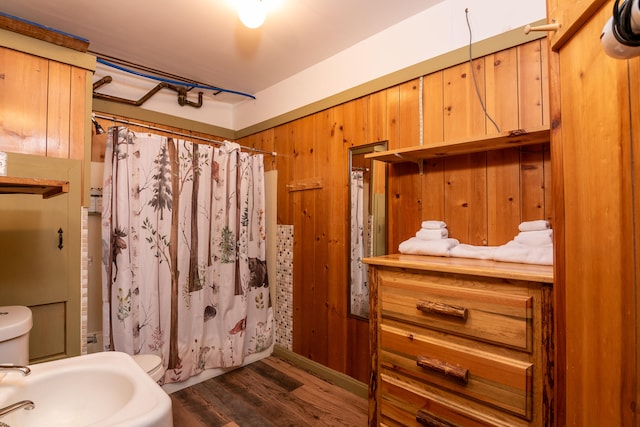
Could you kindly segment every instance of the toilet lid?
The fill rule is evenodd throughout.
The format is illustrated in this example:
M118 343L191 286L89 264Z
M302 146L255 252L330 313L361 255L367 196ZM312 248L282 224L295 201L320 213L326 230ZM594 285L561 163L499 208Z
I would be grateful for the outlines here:
M29 332L32 327L32 312L27 306L0 306L0 341L9 340L20 336Z
M140 366L148 373L150 373L157 369L161 367L162 361L160 357L154 354L140 354L132 356L136 362Z

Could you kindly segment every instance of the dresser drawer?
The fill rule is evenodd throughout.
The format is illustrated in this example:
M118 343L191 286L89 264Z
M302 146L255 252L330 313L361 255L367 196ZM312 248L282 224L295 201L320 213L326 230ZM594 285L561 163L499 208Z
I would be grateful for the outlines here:
M378 281L381 310L382 317L394 319L455 334L531 352L533 344L532 340L533 308L536 289L524 283L489 277L479 277L433 272L426 274L415 274L396 271L380 271Z
M485 427L489 426L498 427L520 427L529 426L528 422L519 418L470 400L462 399L456 395L429 384L418 382L414 380L400 377L394 372L382 372L379 383L381 393L380 406L380 426L398 427L402 426L413 427L428 425L436 426ZM430 418L432 423L421 423L415 418L419 415L423 418Z
M531 419L533 403L533 365L524 353L461 339L453 340L445 334L413 326L409 326L396 322L383 320L380 328L379 357L381 372L403 378L427 383L469 399L500 409L526 419Z

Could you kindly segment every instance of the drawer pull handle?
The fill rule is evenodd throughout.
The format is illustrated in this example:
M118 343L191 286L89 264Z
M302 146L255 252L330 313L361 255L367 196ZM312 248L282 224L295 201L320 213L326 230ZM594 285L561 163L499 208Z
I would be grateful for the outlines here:
M456 425L448 422L432 415L431 415L421 408L416 415L416 420L419 424L430 427L456 427Z
M419 300L416 305L417 309L425 313L430 313L448 316L456 317L467 321L468 314L468 310L464 307L446 304L439 302L430 301L424 300Z
M419 367L432 370L446 375L464 383L467 384L469 375L468 369L437 359L422 355L417 355L416 362Z

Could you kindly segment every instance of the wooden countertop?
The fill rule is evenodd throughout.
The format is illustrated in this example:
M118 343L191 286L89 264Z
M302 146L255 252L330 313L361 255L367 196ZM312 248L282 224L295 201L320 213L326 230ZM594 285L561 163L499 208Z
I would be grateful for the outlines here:
M480 276L531 281L546 283L553 283L553 266L503 262L486 260L450 257L442 257L402 254L390 254L381 256L365 258L361 261L370 265L419 270L466 274Z

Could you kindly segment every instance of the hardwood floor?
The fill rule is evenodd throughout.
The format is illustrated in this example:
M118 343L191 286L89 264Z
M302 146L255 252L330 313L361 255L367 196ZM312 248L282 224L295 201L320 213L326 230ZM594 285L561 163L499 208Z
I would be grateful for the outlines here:
M367 426L368 401L293 365L289 362L276 356L271 356L254 363L171 394L173 413L174 427L197 427L306 426Z

